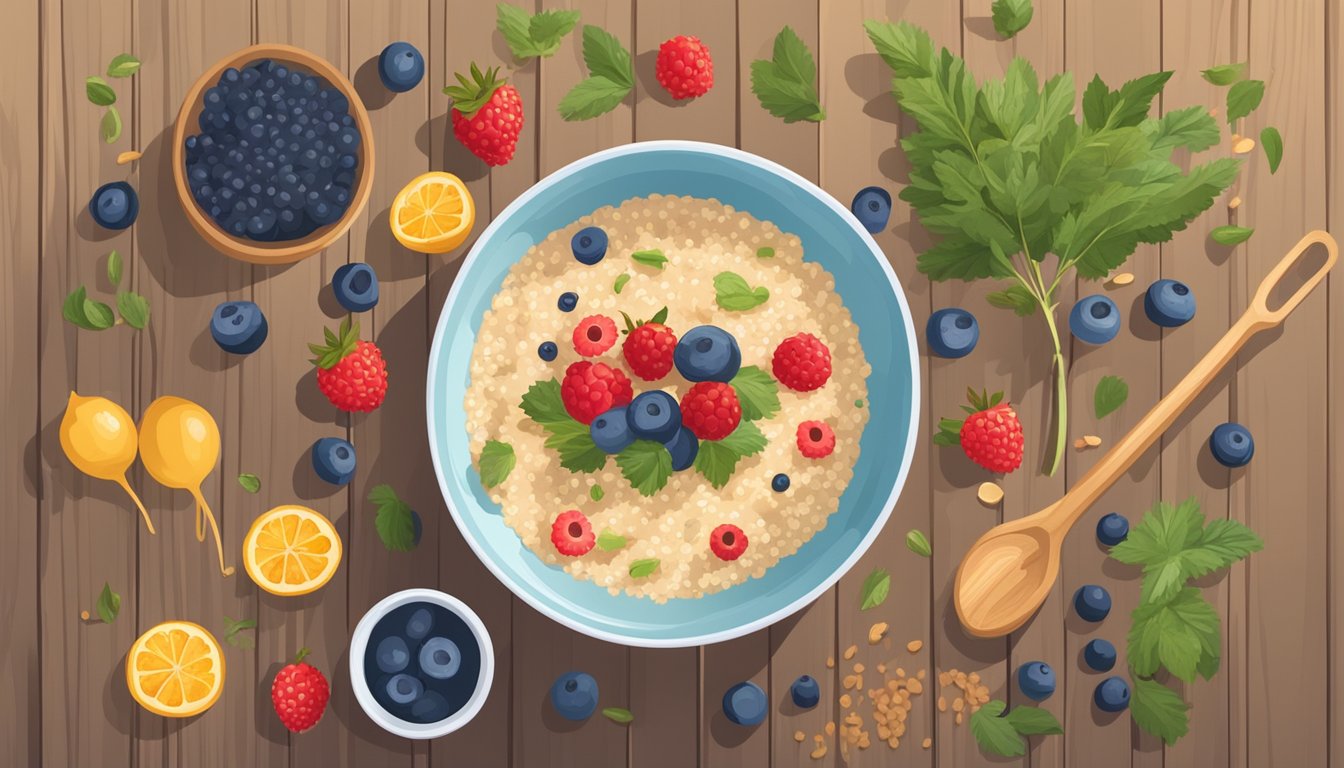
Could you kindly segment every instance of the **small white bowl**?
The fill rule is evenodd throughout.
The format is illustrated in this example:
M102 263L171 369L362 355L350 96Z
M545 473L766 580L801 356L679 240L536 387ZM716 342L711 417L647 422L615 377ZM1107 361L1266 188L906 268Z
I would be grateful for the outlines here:
M351 639L349 655L350 676L356 699L368 717L386 731L409 739L432 739L454 732L470 721L483 707L493 680L494 655L490 637L484 624L468 606L456 598L441 591L423 588L414 588L391 594L370 608L358 623ZM415 602L425 602L441 606L462 619L470 629L480 649L481 658L479 675L471 696L462 708L443 720L425 724L404 720L389 713L375 700L364 674L364 665L368 642L377 623L394 609Z

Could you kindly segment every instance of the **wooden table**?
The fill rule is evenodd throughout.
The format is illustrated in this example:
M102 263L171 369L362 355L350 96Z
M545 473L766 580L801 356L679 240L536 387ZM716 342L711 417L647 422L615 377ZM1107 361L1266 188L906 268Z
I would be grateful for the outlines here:
M1126 267L1137 280L1112 293L1131 322L1113 344L1070 351L1071 433L1114 441L1221 335L1266 270L1304 231L1344 220L1344 92L1340 88L1344 11L1341 0L1038 1L1034 23L1011 43L993 34L989 0L678 0L573 0L569 4L631 46L639 75L635 94L613 112L583 123L559 120L556 103L583 74L577 34L552 58L507 70L526 103L527 126L512 164L490 171L452 140L441 86L472 60L500 65L508 52L493 30L493 2L359 0L32 0L8 4L0 32L0 300L5 428L0 446L0 613L10 625L0 643L0 761L7 765L686 766L835 765L841 752L810 760L811 736L837 716L840 673L823 665L853 643L868 666L893 656L908 668L978 670L996 698L1020 699L1009 678L1020 663L1041 658L1058 670L1060 691L1044 705L1064 721L1066 735L1037 740L1023 765L1344 766L1344 503L1332 479L1344 475L1344 411L1330 395L1344 390L1344 305L1338 276L1303 305L1280 332L1250 349L1099 505L1137 518L1158 499L1198 498L1209 515L1246 521L1266 539L1266 550L1205 584L1223 619L1224 671L1184 690L1194 705L1192 734L1171 748L1091 706L1097 676L1080 672L1079 650L1094 635L1123 643L1125 617L1138 598L1136 575L1107 561L1086 529L1066 542L1062 578L1037 618L1007 640L971 640L960 631L949 601L949 580L966 546L991 524L1025 514L1058 497L1100 454L1072 449L1055 477L1039 476L1050 361L1038 318L1020 319L985 305L986 284L931 284L914 269L914 256L931 242L902 205L879 240L906 288L918 326L933 308L960 304L981 315L983 339L966 360L924 359L921 435L958 405L966 386L1004 388L1028 429L1026 465L1003 480L1004 503L988 509L974 499L983 472L922 437L907 486L884 534L855 570L809 608L763 632L708 648L654 651L608 645L565 630L514 599L475 559L450 521L433 479L424 432L422 385L431 330L466 249L430 259L397 247L386 226L388 202L407 179L428 169L449 169L467 179L480 211L476 230L537 179L603 146L678 137L738 146L785 164L846 201L864 184L900 187L905 165L895 141L906 128L888 92L889 74L861 30L864 18L910 18L987 74L1023 54L1042 72L1119 80L1160 69L1176 70L1161 105L1218 104L1222 93L1199 78L1202 67L1243 59L1270 87L1252 125L1277 124L1288 151L1273 177L1259 152L1249 156L1235 212L1218 205L1167 246L1141 248ZM346 70L370 103L379 158L372 205L336 247L288 268L251 267L214 254L188 228L172 192L166 138L183 94L201 69L231 50L260 41L300 44ZM251 519L274 504L297 500L331 516L346 542L346 561L332 583L307 598L284 600L260 593L244 575L221 579L209 548L193 540L189 496L157 486L138 466L133 476L160 528L152 538L113 485L83 479L62 456L56 433L70 389L122 402L136 417L155 396L174 393L202 403L221 423L224 459L205 487L234 553ZM405 741L380 732L355 705L346 671L348 634L370 604L408 586L436 586L467 600L487 621L501 662L487 707L466 729L431 743ZM123 682L123 656L138 632L168 617L195 620L221 634L225 616L256 619L255 650L228 647L224 698L206 715L184 722L161 719L133 705ZM317 391L306 348L339 313L327 283L339 263L369 261L382 279L382 302L360 322L386 353L393 376L389 402L370 416L338 416ZM749 89L749 66L787 23L816 51L826 122L787 125L763 112ZM920 697L904 744L849 753L848 765L984 765L968 730ZM61 319L62 298L80 284L109 295L103 259L114 248L126 257L128 281L153 307L149 330L79 331ZM334 701L314 731L290 736L275 719L267 695L272 675L302 645L333 679ZM699 34L715 55L716 86L691 105L671 104L651 77L657 43L677 33ZM629 707L637 720L558 726L544 698L552 679L574 667L599 678L604 704ZM270 314L270 340L246 359L223 356L206 331L211 308L224 299L254 299ZM390 553L379 543L366 493L376 483L392 483L425 517L424 543L411 554ZM134 81L116 81L127 135L106 147L82 81L124 50L146 62ZM1194 285L1200 313L1188 327L1160 334L1142 320L1141 290L1163 274ZM417 90L392 98L377 85L374 60L385 43L407 39L425 52L430 74ZM119 234L97 229L84 209L94 187L127 178L142 194L140 223ZM313 478L307 449L321 435L348 435L364 458L353 484L337 491ZM1258 446L1254 463L1239 472L1217 467L1204 445L1212 426L1232 418L1251 426ZM747 730L726 722L718 702L730 683L755 680L777 704L767 724ZM1116 601L1113 619L1096 629L1069 617L1068 596L1087 581L1108 585ZM1098 421L1089 403L1095 382L1111 372L1129 380L1129 404ZM822 678L823 706L799 715L783 705L790 680L804 671ZM860 582L875 565L892 570L892 598L874 612L858 612ZM890 621L894 640L925 640L918 656L868 647L864 636L875 620ZM124 596L115 624L81 620L105 582ZM1257 229L1248 247L1208 246L1208 229L1231 220ZM906 552L903 535L913 527L930 533L932 560ZM233 479L242 471L261 476L262 492L250 495ZM118 167L115 154L132 147L145 152L138 164ZM1096 287L1067 286L1065 304Z

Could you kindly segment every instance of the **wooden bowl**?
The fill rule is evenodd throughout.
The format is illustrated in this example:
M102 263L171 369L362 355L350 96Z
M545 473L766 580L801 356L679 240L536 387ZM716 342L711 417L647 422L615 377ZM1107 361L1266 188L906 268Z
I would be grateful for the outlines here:
M260 44L241 49L220 60L202 74L187 93L174 127L172 153L173 177L178 197L191 224L210 245L232 258L259 264L285 264L298 261L329 246L346 233L364 208L370 195L374 173L374 149L372 128L368 113L351 82L337 69L324 59L296 47L278 44ZM185 162L185 140L188 134L199 132L198 120L203 107L204 92L217 83L224 70L230 67L240 68L261 59L269 59L321 78L341 92L349 102L349 111L361 136L357 152L356 178L348 208L340 219L298 239L264 242L236 237L222 230L197 203L187 184Z

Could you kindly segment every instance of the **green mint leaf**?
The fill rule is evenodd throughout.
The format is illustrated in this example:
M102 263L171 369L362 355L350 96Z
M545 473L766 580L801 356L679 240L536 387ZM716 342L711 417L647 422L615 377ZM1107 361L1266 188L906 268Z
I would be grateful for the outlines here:
M373 488L368 495L368 500L378 507L375 519L375 526L380 538L389 551L410 551L416 547L413 515L411 507L401 500L390 485L382 484Z
M1259 106L1263 98L1265 90L1265 83L1260 80L1241 80L1232 85L1227 94L1226 101L1227 121L1230 126L1238 119L1248 116Z
M1126 402L1129 392L1128 383L1119 376L1109 375L1103 377L1098 381L1094 393L1094 410L1096 418L1100 419L1114 412Z
M887 570L875 567L865 579L861 588L861 602L860 609L864 611L880 606L885 602L889 594L891 578Z
M1281 163L1283 152L1283 140L1279 131L1275 127L1271 126L1263 129L1260 134L1260 142L1268 161L1271 174L1276 173Z
M767 246L768 247L762 247L757 249L756 254L757 258L773 258L775 255L775 249Z
M645 250L636 251L631 254L631 259L640 264L653 267L662 270L669 260L660 249L649 249Z
M122 53L114 57L109 64L107 70L107 76L115 78L122 78L129 77L137 72L141 66L141 62L135 57L130 54Z
M254 647L254 642L251 636L242 633L248 630L255 629L257 625L257 621L253 619L245 619L235 620L225 615L225 639L227 643L235 647L247 649Z
M1132 676L1131 687L1130 711L1134 723L1144 731L1161 739L1170 746L1189 732L1188 706L1177 692L1154 680Z
M735 389L742 411L742 418L747 421L771 418L779 412L780 406L777 383L772 376L757 366L747 366L740 369L729 384Z
M742 276L730 271L725 271L715 276L713 282L716 293L716 302L720 308L729 311L748 311L766 302L769 297L769 290L763 286L752 288Z
M105 330L115 325L115 319L111 307L104 303L92 300L86 298L83 303L83 313L88 323L88 327L94 330Z
M765 110L788 123L804 120L819 122L825 118L825 112L821 105L815 82L816 76L814 59L809 49L789 26L785 26L775 39L772 60L754 60L751 65L751 88Z
M533 421L543 426L551 424L573 421L564 406L559 382L554 379L535 382L523 396L519 407Z
M1006 289L988 294L985 298L991 306L1012 310L1018 317L1026 317L1033 314L1037 305L1035 298L1026 289L1019 285L1013 285Z
M115 93L102 77L91 76L86 79L86 95L89 101L98 106L111 106L116 102L117 98Z
M718 443L730 450L739 458L745 458L761 452L769 442L754 422L742 421L735 430Z
M926 31L908 22L894 24L869 20L864 22L865 31L881 57L893 71L896 78L926 78L932 75L938 63L932 40Z
M906 545L909 550L918 555L924 557L931 557L932 553L931 546L925 534L921 531L917 529L912 529L906 533Z
M107 278L114 289L120 284L123 274L123 260L119 252L114 249L109 254L107 258L106 269Z
M702 441L694 462L694 467L716 490L724 487L731 476L739 459L738 455L731 449L723 445L721 441Z
M257 475L250 473L240 473L237 478L239 485L247 492L253 494L258 493L261 486L261 482Z
M1148 136L1154 149L1183 148L1195 152L1203 151L1217 144L1221 134L1217 123L1203 106L1196 106L1183 109L1170 111L1158 118L1140 123L1140 129Z
M94 329L84 313L84 305L86 301L86 288L81 286L68 294L63 303L62 314L65 320L81 328L88 330Z
M1197 579L1214 571L1229 567L1236 562L1264 548L1263 540L1243 523L1229 519L1214 519L1205 527L1194 546L1186 550L1181 558L1182 574L1186 579Z
M530 20L528 30L530 38L542 56L550 56L557 50L564 36L574 29L580 18L579 11L561 10L546 10L533 15Z
M1163 666L1174 676L1186 682L1193 681L1206 646L1217 647L1219 640L1219 616L1196 587L1186 587L1181 589L1165 603L1142 602L1133 612L1127 647L1129 663L1135 674L1146 677L1152 676Z
M1254 232L1253 228L1224 225L1213 229L1210 233L1210 238L1219 244L1228 246L1235 245L1245 242L1250 239Z
M620 274L615 280L613 287L614 293L619 295L627 283L630 281L631 277L629 274Z
M1141 592L1141 601L1162 603L1177 593L1188 579L1184 560L1188 552L1196 547L1204 532L1205 519L1196 500L1191 498L1177 506L1161 501L1131 530L1125 540L1110 549L1110 557L1120 562L1133 565L1142 565L1145 577Z
M510 444L495 440L490 440L485 443L479 459L480 473L482 483L487 489L496 487L506 479L516 465L516 458L514 450Z
M1246 74L1246 62L1214 66L1201 72L1202 77L1208 82L1217 86L1227 86L1245 78Z
M1034 11L1030 0L994 0L992 7L992 22L996 31L1004 38L1012 38L1029 24L1033 17Z
M590 488L589 495L591 500L595 502L601 501L604 497L605 493L601 485L595 484Z
M607 454L596 446L592 440L589 427L569 418L568 421L547 424L543 427L550 433L544 445L559 454L561 466L572 472L593 473L605 467Z
M118 110L115 106L109 106L100 121L100 135L106 144L111 144L117 141L121 137L123 125L121 117Z
M622 724L628 724L634 720L634 716L629 710L616 707L609 707L602 710L603 715L614 722Z
M594 25L584 25L582 32L582 41L583 57L590 76L603 78L617 85L624 86L627 90L634 88L634 76L631 55L615 36Z
M1035 735L1055 735L1063 733L1063 727L1052 713L1039 707L1031 706L1018 706L1008 712L1005 718L1019 734L1026 736Z
M112 591L109 584L105 582L104 586L96 601L96 613L104 624L113 624L118 617L121 606L121 596L117 593Z
M672 458L667 448L659 443L646 440L636 440L619 453L616 458L616 462L626 480L644 497L652 496L665 486L672 473Z
M594 76L581 81L564 96L558 106L559 115L566 121L578 121L592 118L610 111L623 102L631 90L631 86L615 82L606 77Z
M144 329L149 322L150 308L148 301L137 293L126 291L121 291L116 294L116 302L118 311L126 323L136 329Z
M626 538L608 529L602 531L598 536L596 540L596 546L604 551L613 551L623 548L627 542Z
M520 8L506 3L498 3L496 8L497 14L496 26L513 54L517 59L525 59L540 55L538 47L533 40L530 33L530 15Z
M971 715L970 722L971 732L983 753L997 756L1014 757L1025 755L1026 742L1006 717L1000 717L1006 708L1006 704L998 700L991 700L983 705Z
M641 578L646 577L656 571L660 564L659 558L634 560L629 567L629 575L633 578Z

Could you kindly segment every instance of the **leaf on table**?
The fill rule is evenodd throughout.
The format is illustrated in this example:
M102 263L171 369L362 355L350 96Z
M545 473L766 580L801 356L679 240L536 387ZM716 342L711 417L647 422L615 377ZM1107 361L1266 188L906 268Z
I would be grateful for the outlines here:
M1220 642L1219 617L1213 606L1204 599L1198 588L1185 586L1164 603L1143 603L1133 612L1131 626L1127 641L1127 649L1130 666L1137 675L1146 677L1154 675L1160 667L1166 668L1172 675L1186 682L1193 681L1206 648L1217 651Z
M987 754L1006 757L1013 757L1025 755L1026 742L1006 717L1000 717L1006 708L1006 704L998 700L991 700L971 714L970 723L971 732L981 750Z
M1131 697L1129 706L1132 718L1137 726L1148 733L1160 738L1170 746L1189 732L1189 706L1176 691L1154 680L1131 676Z
M932 553L931 546L925 534L921 531L917 529L913 529L907 532L906 539L906 545L909 550L923 557L931 557Z
M497 6L497 27L515 57L519 59L550 56L557 51L563 38L576 26L581 15L578 11L551 10L530 15L518 7L500 2Z
M558 110L564 120L569 121L588 119L612 110L624 100L634 86L634 76L631 56L615 36L594 25L585 25L582 32L583 42L583 56L590 76L581 81L562 98Z
M603 715L614 722L622 724L628 724L634 720L633 714L627 709L615 707L609 707L602 710Z
M62 314L64 319L78 327L91 330L93 329L84 313L84 304L86 300L86 290L83 285L68 294L63 303Z
M887 570L875 567L865 579L861 588L861 610L868 610L879 606L884 603L889 594L891 577Z
M1247 66L1245 62L1214 66L1201 72L1202 77L1208 82L1217 86L1227 86L1245 78Z
M1265 90L1265 83L1260 80L1242 80L1233 84L1228 91L1226 99L1226 118L1229 125L1233 124L1235 120L1248 116L1259 106L1263 98Z
M119 112L115 106L109 106L100 121L100 135L106 144L111 144L117 141L120 137L122 133L123 125Z
M993 24L997 32L1004 38L1013 38L1017 33L1026 28L1032 19L1034 12L1031 0L994 0L991 11Z
M136 329L143 329L148 325L150 314L150 307L148 301L142 296L136 293L127 291L121 291L116 294L117 308L122 318L127 324Z
M512 445L496 440L489 440L484 444L479 461L481 482L487 489L496 487L507 478L516 465L516 456Z
M1035 735L1055 735L1063 733L1063 727L1052 713L1039 707L1031 706L1017 706L1008 712L1005 718L1019 734L1026 736Z
M630 86L617 83L604 77L594 76L585 79L576 85L563 97L558 106L561 117L567 121L578 121L590 119L610 111L621 103L631 90Z
M1102 376L1097 384L1094 393L1094 410L1096 419L1100 419L1114 412L1126 402L1129 392L1128 384L1123 378L1113 375Z
M878 53L897 78L926 78L932 74L937 64L937 59L932 40L926 31L908 22L892 23L869 20L864 22L865 31Z
M107 68L107 76L115 78L123 78L132 76L141 68L141 61L132 55L127 53L122 53L114 57L109 64Z
M248 630L256 629L257 621L253 619L233 619L224 615L225 625L225 639L227 643L235 647L247 649L254 647L254 641L251 636L243 633Z
M111 624L115 622L119 614L122 599L121 595L111 590L110 585L106 582L96 601L96 612L102 622L106 624Z
M389 551L409 551L416 548L414 518L411 507L399 498L395 491L390 485L380 484L372 489L368 495L368 500L377 506L375 525L380 538Z
M1192 497L1177 505L1161 501L1131 530L1125 540L1110 549L1110 557L1122 563L1142 566L1145 576L1140 598L1146 602L1162 602L1176 593L1187 581L1226 567L1263 548L1263 541L1252 530L1235 520L1219 519L1205 524L1205 516L1200 512L1197 500Z
M672 458L667 448L660 443L647 440L636 440L617 455L616 462L626 480L644 497L651 497L665 486L672 473Z
M781 407L778 392L778 386L774 378L759 367L754 365L742 367L730 382L738 398L742 411L742 419L749 421L771 418L778 413Z
M989 293L985 298L991 306L1012 310L1018 317L1026 317L1033 314L1037 305L1035 298L1026 289L1019 285L1014 285L1005 289Z
M716 296L715 300L719 307L728 311L748 311L765 303L769 297L769 290L763 286L752 288L742 276L729 270L716 275L713 280Z
M1196 106L1163 113L1161 117L1140 124L1140 128L1148 135L1155 149L1183 148L1193 152L1203 151L1217 144L1221 136L1219 127L1213 116L1202 106Z
M1226 225L1217 227L1210 232L1210 238L1219 244L1228 246L1235 245L1245 242L1250 239L1254 232L1254 228Z
M644 578L656 571L660 564L660 560L656 558L634 560L629 567L628 573L631 578Z
M83 314L88 323L88 327L94 330L102 330L110 328L116 323L111 307L104 303L85 298L83 302Z
M97 76L86 77L86 95L89 101L95 105L105 107L113 105L117 99L116 94L104 79Z
M1266 155L1271 173L1275 174L1281 163L1283 152L1283 140L1279 131L1273 125L1262 129L1260 136L1260 143Z
M239 485L248 493L254 494L259 492L261 485L260 479L257 475L250 473L240 473L237 478Z
M751 88L764 109L788 123L804 120L819 122L826 117L816 87L816 66L810 50L790 27L785 26L775 38L772 59L753 61L751 65Z
M106 265L106 273L109 281L114 289L120 284L123 274L123 259L119 252L114 249L108 254Z

